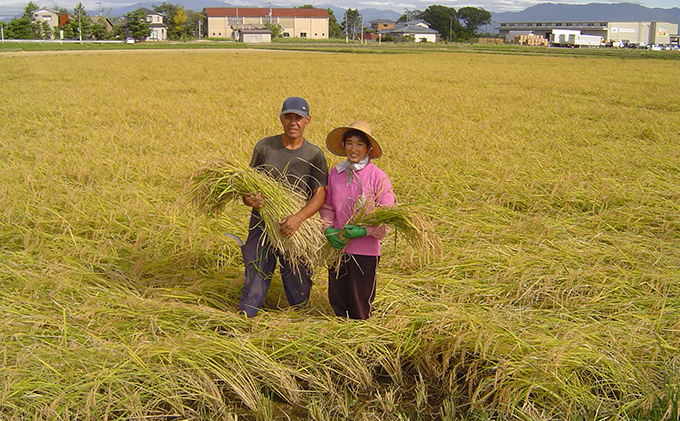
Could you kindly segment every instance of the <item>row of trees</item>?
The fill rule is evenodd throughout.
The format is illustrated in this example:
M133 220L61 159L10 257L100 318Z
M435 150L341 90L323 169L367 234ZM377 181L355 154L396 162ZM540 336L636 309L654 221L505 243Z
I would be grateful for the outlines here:
M146 12L141 8L127 14L113 25L113 32L109 31L102 16L93 18L88 15L82 4L78 4L70 15L66 9L58 9L59 14L69 14L70 18L65 25L56 27L54 31L63 31L64 38L96 39L100 40L118 37L131 36L137 40L142 40L149 36L150 27L146 19ZM452 41L473 38L481 26L491 22L491 13L483 9L472 7L464 7L457 10L451 7L433 5L422 11L409 11L400 17L399 21L422 19L439 32L442 40ZM154 6L154 11L162 15L167 26L168 40L181 40L204 37L207 31L206 17L204 13L185 9L185 7L164 2L159 6ZM31 15L39 7L31 1L27 5L22 16L9 22L9 24L0 23L4 28L4 37L11 39L47 39L59 37L59 32L55 33L47 22L34 22ZM341 38L347 36L356 40L365 29L362 17L358 10L349 8L344 14L342 22L339 24L333 12L329 7L329 38ZM271 29L273 37L282 36L282 28L278 25L269 23L264 25ZM305 4L300 8L316 8L311 5Z
M429 23L431 28L436 30L440 33L441 39L447 41L466 40L475 37L482 25L491 24L491 13L484 9L473 7L461 7L457 12L455 8L439 5L432 5L423 11L416 10L408 12L401 16L399 21L405 21L421 19Z
M23 14L7 23L0 22L3 29L3 36L8 39L47 39L63 37L69 39L90 39L103 40L130 36L137 40L143 40L149 36L151 28L146 18L148 13L143 9L137 9L112 23L112 31L107 22L107 17L99 16L91 17L86 11L82 3L78 3L71 13L63 8L56 9L59 15L69 15L68 22L63 25L51 26L46 22L38 22L33 20L33 12L40 8L31 1L25 6ZM200 31L205 32L205 13L187 10L182 6L173 5L165 2L158 6L154 6L154 11L162 15L167 26L168 38L174 40L180 40L201 36Z
M58 37L62 30L65 38L77 38L81 37L84 39L90 38L105 39L110 34L103 22L99 20L95 21L87 14L82 3L78 3L74 9L68 22L63 25L59 25L54 28L45 21L41 22L37 22L33 20L33 12L39 8L35 3L29 2L25 7L22 15L18 18L11 21L6 25L2 22L0 23L3 27L3 34L5 38L12 39L49 39L54 37ZM68 14L67 9L59 9L58 14Z
M439 32L442 40L448 41L465 40L475 37L482 25L491 23L491 13L483 9L474 7L463 7L459 9L438 5L432 5L423 11L417 10L405 12L398 21L404 22L414 20L422 20L427 22L431 28ZM362 17L358 10L349 8L345 14L340 28L342 33L353 39L358 38L364 29Z

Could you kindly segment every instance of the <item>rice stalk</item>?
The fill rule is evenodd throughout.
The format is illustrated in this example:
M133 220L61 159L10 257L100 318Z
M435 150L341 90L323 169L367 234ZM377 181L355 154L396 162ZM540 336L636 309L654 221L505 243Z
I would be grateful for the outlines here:
M353 216L349 219L348 224L360 226L390 226L398 237L403 237L409 245L410 249L419 257L419 263L429 262L441 256L442 248L441 240L435 231L435 227L431 220L424 214L413 211L410 207L405 205L379 206L375 207L365 204L355 210ZM331 268L337 268L347 247L353 240L348 238L342 250L334 250L329 243L324 244L321 261ZM344 229L337 235L343 239Z
M269 245L286 257L295 268L315 266L318 253L325 241L322 231L322 219L316 214L302 222L298 230L291 237L285 237L279 232L280 223L285 217L295 214L308 202L300 189L283 180L277 180L266 174L238 161L219 160L203 167L191 175L189 182L189 194L197 208L207 214L222 213L227 205L236 201L246 194L261 193L264 197L264 204L258 211L265 225L263 242L267 241Z

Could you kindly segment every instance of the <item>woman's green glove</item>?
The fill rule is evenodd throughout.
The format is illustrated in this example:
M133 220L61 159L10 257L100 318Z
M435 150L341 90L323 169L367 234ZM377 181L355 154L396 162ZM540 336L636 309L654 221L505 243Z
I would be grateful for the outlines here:
M340 250L345 247L345 242L338 237L338 233L342 231L338 229L333 229L332 227L328 227L324 232L326 236L332 247L336 250Z
M344 237L351 239L357 239L355 238L365 237L367 234L367 230L366 228L353 225L345 225L344 228Z

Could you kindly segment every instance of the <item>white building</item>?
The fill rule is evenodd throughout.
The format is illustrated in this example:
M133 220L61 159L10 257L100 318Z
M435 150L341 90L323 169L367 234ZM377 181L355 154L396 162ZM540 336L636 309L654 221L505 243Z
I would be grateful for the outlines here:
M549 39L554 30L569 31L577 31L583 35L595 35L603 37L606 42L613 43L648 45L646 44L669 44L672 39L677 39L678 29L678 24L666 22L583 22L555 21L543 22L537 21L535 22L508 22L499 24L499 36L505 37L522 32L535 34Z

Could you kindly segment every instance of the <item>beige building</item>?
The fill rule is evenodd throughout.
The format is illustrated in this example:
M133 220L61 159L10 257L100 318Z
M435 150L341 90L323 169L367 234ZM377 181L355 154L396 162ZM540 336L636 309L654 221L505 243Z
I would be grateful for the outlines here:
M679 24L666 22L586 22L552 21L550 22L514 22L500 23L498 28L500 37L510 38L516 35L534 34L549 39L553 29L580 31L580 34L602 36L607 43L618 42L625 44L638 44L642 45L655 44L669 44L672 37L677 37Z
M149 24L150 30L150 35L146 39L146 41L163 41L167 39L167 25L163 21L163 16L159 13L147 8L141 8L146 14L146 20Z
M294 37L314 39L327 39L329 30L329 13L324 9L315 9L297 8L293 9L283 8L246 8L231 7L227 8L205 8L204 11L207 17L208 25L208 37L213 38L223 38L238 39L240 31L254 29L264 29L266 24L281 25L283 37Z
M59 24L59 13L55 10L44 8L33 10L32 15L32 21L41 24L45 21L49 25L52 31L52 38L54 38L54 33L55 29Z

